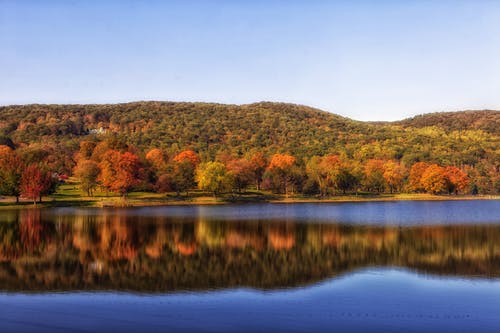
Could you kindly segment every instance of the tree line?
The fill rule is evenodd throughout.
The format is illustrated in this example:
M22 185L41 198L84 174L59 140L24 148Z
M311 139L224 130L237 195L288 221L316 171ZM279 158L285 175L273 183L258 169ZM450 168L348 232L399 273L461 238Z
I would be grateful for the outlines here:
M423 192L435 194L479 193L477 183L481 181L474 168L465 166L443 165L427 162L418 162L408 165L393 159L373 158L362 161L335 154L302 158L286 153L277 153L269 155L257 150L238 156L222 151L213 159L204 159L194 150L183 150L171 155L159 148L142 151L114 137L103 140L83 141L74 155L62 157L73 162L72 174L62 174L57 170L60 160L54 158L49 151L37 149L14 149L4 145L0 146L0 194L15 197L18 202L20 195L34 202L55 191L58 184L69 176L75 176L86 196L93 196L97 189L125 196L132 191L149 191L161 193L174 192L179 196L189 196L190 190L199 189L210 193L215 197L224 194L239 195L248 189L263 190L285 195L305 195L321 197L360 192L379 193ZM498 173L493 169L490 181L498 181Z

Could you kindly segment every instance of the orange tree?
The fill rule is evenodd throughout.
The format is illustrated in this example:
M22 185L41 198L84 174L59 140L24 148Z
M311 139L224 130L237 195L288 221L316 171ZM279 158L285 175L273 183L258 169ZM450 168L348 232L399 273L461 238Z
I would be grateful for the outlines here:
M288 196L289 190L289 186L292 180L293 180L295 163L296 163L296 159L294 156L287 154L276 154L272 156L269 166L268 165L267 171L270 175L270 176L277 179L279 183L278 189L284 190L285 196Z
M17 153L8 146L0 145L0 194L10 196L14 196L16 199L16 203L19 202L19 196L21 192L22 164L21 158L16 154Z
M142 166L138 156L130 152L121 153L115 150L108 150L104 156L100 164L101 172L100 179L103 186L112 191L118 193L124 197L128 194L133 187L138 185L141 181Z

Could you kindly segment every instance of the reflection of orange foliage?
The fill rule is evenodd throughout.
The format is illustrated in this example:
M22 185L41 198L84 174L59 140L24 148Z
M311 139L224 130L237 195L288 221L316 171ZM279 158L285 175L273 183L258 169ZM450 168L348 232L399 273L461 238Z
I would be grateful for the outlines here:
M384 245L385 247L389 246L395 242L397 237L397 233L396 232L383 229L377 229L371 230L363 237L365 243L371 247L376 248L374 249L380 250Z
M31 252L38 248L41 242L42 225L40 219L40 211L36 210L27 210L22 212L20 227L20 231L21 241L23 245L24 249Z
M293 230L282 230L274 228L269 231L268 235L268 239L270 244L272 248L278 250L284 249L288 250L295 246L295 235Z
M232 231L228 231L225 238L225 243L227 247L232 248L243 248L250 247L256 249L262 249L263 245L263 239L257 235L251 234L247 234L244 232L234 230Z
M162 252L162 248L161 244L155 244L157 243L153 244L152 244L145 247L145 253L151 258L156 259L160 257Z
M337 230L324 230L322 233L322 243L325 245L336 247L341 243L342 237L338 232Z
M77 232L73 234L73 238L72 243L75 248L80 250L81 251L86 251L92 249L93 245L89 240L86 234L81 232Z
M156 259L160 257L161 257L163 251L163 247L166 241L166 234L165 230L162 225L159 225L156 231L156 234L152 242L145 246L145 253L151 258Z
M446 238L449 234L444 227L438 226L440 227L430 226L425 226L418 229L419 233L418 231L419 238L429 240L440 241Z
M119 223L104 224L101 233L101 247L104 251L109 252L110 259L134 259L137 255L137 246L134 242L134 237L135 232L124 223Z
M196 243L188 243L176 242L175 245L178 252L182 255L188 256L191 255L196 252L196 251L198 247Z

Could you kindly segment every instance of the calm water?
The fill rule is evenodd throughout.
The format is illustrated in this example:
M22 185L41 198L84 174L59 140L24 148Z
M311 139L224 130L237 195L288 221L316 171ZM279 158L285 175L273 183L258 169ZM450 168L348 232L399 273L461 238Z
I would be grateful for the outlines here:
M70 208L12 211L0 211L0 332L93 332L97 331L148 332L184 331L215 332L251 331L316 332L500 332L500 201L451 201L447 202L396 202L328 204L262 204L223 206L198 206L125 209L84 209Z

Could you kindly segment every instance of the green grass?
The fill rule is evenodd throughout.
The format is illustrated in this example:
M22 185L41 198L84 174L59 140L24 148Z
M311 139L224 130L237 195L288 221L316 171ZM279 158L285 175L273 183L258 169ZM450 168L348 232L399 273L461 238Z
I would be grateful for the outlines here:
M415 194L409 193L387 194L360 193L334 196L323 198L315 196L293 195L287 198L282 195L277 195L266 191L248 190L239 194L225 194L216 198L209 193L198 190L191 190L188 197L184 192L179 196L175 193L157 193L141 191L129 193L126 199L113 193L96 191L93 197L89 197L78 188L78 183L73 180L59 186L55 193L43 198L43 202L36 205L31 202L22 200L19 204L15 204L15 198L6 198L0 199L0 209L12 209L42 207L62 207L66 206L87 207L113 207L136 206L174 205L193 204L215 204L257 202L287 203L300 202L339 202L372 201L413 200L435 200L480 199L500 199L499 195L474 196L466 195L445 195Z

